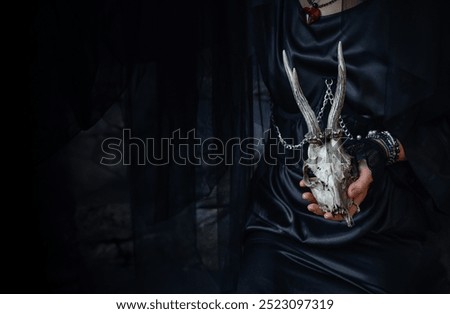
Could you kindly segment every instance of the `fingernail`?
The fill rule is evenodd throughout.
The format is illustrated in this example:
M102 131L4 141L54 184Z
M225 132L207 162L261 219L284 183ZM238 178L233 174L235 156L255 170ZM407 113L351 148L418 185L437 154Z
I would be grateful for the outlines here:
M305 199L306 199L306 194L304 194L306 193L302 194L302 198Z

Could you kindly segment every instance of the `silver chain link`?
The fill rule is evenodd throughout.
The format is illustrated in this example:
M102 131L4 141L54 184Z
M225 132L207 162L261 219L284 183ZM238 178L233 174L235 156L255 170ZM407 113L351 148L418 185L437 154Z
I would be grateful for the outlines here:
M320 124L326 107L329 104L333 104L334 96L331 88L334 83L332 79L325 79L326 89L323 101L322 106L317 116L318 123ZM288 144L282 136L280 131L277 125L276 125L273 112L271 116L271 121L276 131L278 139L285 149L293 150L296 149L301 149L308 139L304 138L300 143L293 145L295 144ZM346 126L343 120L342 116L339 116L339 124L343 131L346 137L353 140L354 139L351 133Z
M321 120L323 116L324 111L328 103L332 104L333 100L334 100L334 96L331 88L333 84L334 83L332 79L328 80L327 78L325 81L325 83L327 88L325 93L323 101L322 106L318 114L317 118L319 125L321 122Z
M274 120L274 118L273 113L271 117L272 123L276 131L279 141L283 146L286 149L293 150L297 149L301 149L303 146L307 141L307 140L305 137L300 143L296 144L288 144L284 139L282 136L280 131Z
M345 136L349 139L353 140L354 139L353 136L346 126L344 121L343 120L343 119L340 115L339 120L339 124L344 132Z

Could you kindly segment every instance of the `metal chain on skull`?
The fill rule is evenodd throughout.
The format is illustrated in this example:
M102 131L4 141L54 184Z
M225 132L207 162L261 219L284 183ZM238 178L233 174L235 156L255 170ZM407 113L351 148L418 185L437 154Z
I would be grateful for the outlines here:
M333 83L334 83L333 79L325 79L326 90L323 99L322 105L319 111L317 116L317 120L320 125L325 110L328 104L332 105L334 98L332 87ZM292 150L302 149L303 145L308 141L305 136L300 143L296 144L289 144L283 137L280 130L275 121L274 115L272 108L271 120L272 125L275 129L277 137L279 141L285 149ZM339 124L347 138L353 139L353 135L351 133L348 129L341 115L339 117ZM273 109L273 104L270 105Z

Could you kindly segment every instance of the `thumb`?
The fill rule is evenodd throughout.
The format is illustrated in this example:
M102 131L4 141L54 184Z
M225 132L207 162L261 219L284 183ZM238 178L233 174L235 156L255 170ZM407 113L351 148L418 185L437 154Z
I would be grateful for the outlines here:
M371 171L365 162L365 160L364 160L360 162L359 169L359 176L357 180L351 184L350 185L348 189L348 196L353 199L363 192L368 190L369 186L373 180Z

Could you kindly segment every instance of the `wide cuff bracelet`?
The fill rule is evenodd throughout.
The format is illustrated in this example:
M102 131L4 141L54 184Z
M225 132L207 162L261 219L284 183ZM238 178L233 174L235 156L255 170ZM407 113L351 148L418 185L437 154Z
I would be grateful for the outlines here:
M386 165L390 165L398 161L399 157L400 149L400 145L398 141L387 131L383 131L379 132L374 130L368 132L367 139L373 139L380 143L383 147L385 149L388 160Z

